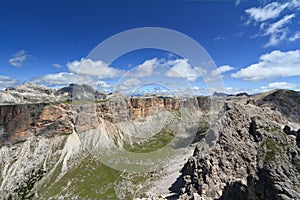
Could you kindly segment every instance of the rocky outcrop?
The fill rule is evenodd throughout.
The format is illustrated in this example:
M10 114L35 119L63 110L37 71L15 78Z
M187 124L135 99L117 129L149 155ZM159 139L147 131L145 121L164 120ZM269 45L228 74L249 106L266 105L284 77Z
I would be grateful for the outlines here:
M6 143L13 143L25 140L28 137L34 135L41 135L52 136L56 134L68 134L72 133L72 127L71 116L69 116L65 109L61 107L61 105L35 104L26 104L22 105L12 105L0 106L0 125L2 129L0 137L0 146Z
M31 83L25 83L19 86L8 88L4 91L0 91L0 104L15 104L38 103L54 102L75 101L95 101L100 100L107 99L108 94L96 90L90 86L85 84L81 85L75 84L70 84L69 86L58 89L53 89L43 86L38 85Z
M55 89L53 89L43 86L38 85L31 83L25 83L22 85L11 88L8 88L4 91L0 91L0 105L11 104L17 104L36 103L56 102L65 100L68 98L64 95L57 95Z
M184 182L184 186L181 190L181 199L190 199L194 196L201 196L207 199L300 199L299 149L296 145L296 139L285 134L281 128L280 124L287 123L278 111L266 110L250 105L244 105L237 103L229 103L227 111L223 115L217 125L217 129L220 135L214 147L207 149L204 143L198 144L192 157L188 161L182 170Z
M242 96L249 97L250 95L248 93L244 92L240 93L239 93L234 96L238 96L236 97Z
M63 95L68 96L68 100L71 101L88 100L92 101L96 100L107 99L107 94L96 90L90 86L85 84L81 85L77 84L70 84L69 86L61 88L54 93L58 96Z
M290 126L286 125L285 126L283 129L284 132L288 135L294 136L296 140L298 146L300 149L300 130L299 128L296 132L296 130L292 130Z

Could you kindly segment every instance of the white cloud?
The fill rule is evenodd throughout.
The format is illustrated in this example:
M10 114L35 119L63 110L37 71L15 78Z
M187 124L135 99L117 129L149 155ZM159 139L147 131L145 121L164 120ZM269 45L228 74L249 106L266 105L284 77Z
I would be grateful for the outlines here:
M288 7L291 9L295 9L299 10L300 8L300 0L291 0L289 3Z
M278 21L274 23L269 25L268 28L265 29L265 31L264 35L266 36L270 36L270 40L269 41L265 46L265 47L272 46L276 45L283 40L285 40L288 32L290 30L286 27L283 27L287 24L290 23L291 19L295 17L295 14L290 14L292 15L287 15Z
M0 89L4 89L10 87L12 87L18 84L18 81L16 79L9 77L5 76L1 76L0 74Z
M242 89L238 89L233 87L228 87L224 88L224 91L219 91L227 94L237 95L236 94L245 92L249 94L254 93L251 91Z
M281 89L298 89L300 88L299 85L293 83L281 82L272 82L274 83L269 83L268 86L263 86L259 89L266 90Z
M289 40L291 43L297 39L297 35L290 32L289 24L292 24L292 19L296 17L297 11L300 10L300 0L289 0L283 3L274 1L266 5L261 7L252 7L245 10L249 17L246 24L250 24L252 21L254 25L259 25L261 33L255 34L254 38L259 37L269 37L269 41L263 46L265 47L274 46L279 44L283 41ZM287 13L286 11L291 14L282 16L283 13Z
M94 85L94 81L93 80L90 76L78 75L73 73L65 72L60 72L62 73L52 74L48 74L42 77L33 78L31 81L31 82L41 84L56 86L61 85L67 85L71 83L78 83L83 84Z
M175 59L177 60L169 61L166 63L169 65L173 65L173 67L168 71L164 74L168 77L177 78L185 78L189 81L193 82L203 74L200 73L206 73L204 72L206 71L199 67L192 67L192 65L190 65L187 59Z
M93 76L100 78L100 79L105 78L113 78L121 76L124 72L125 71L121 70L111 67L110 68L107 64L100 60L96 61L89 59L82 58L80 61L75 60L75 61L67 63L67 66L70 72L77 73L77 74Z
M97 86L102 88L103 89L108 89L113 87L114 86L110 85L103 81L97 81Z
M53 67L58 68L62 68L65 67L59 64L53 64Z
M193 89L191 90L199 91L201 89L197 86L195 86L191 88Z
M233 70L234 68L228 65L224 65L219 67L215 70L214 70L211 72L212 76L222 76L223 73Z
M292 42L297 40L300 39L300 31L297 32L292 36L289 38L289 42L290 40Z
M262 22L271 19L277 18L284 9L288 7L289 4L287 3L281 4L277 2L273 2L268 4L263 7L253 7L246 10L245 11L250 17L250 19L255 21L258 22Z
M135 90L137 86L141 85L142 82L136 78L130 78L125 80L123 80L125 81L120 83L116 86L116 90L118 90L122 91L127 90L129 92L131 92Z
M141 82L141 81L135 78L133 78L125 80L123 84L129 87L137 86L142 83Z
M225 38L222 34L214 38L214 41L225 40Z
M241 2L241 0L236 0L235 2L235 6L238 6Z
M289 14L291 15L287 15L283 17L283 18L276 22L270 25L267 29L266 34L272 34L270 33L275 32L282 28L282 27L291 21L291 19L295 17L295 14Z
M266 86L262 86L258 88L250 89L239 89L231 87L229 87L225 88L224 92L228 94L232 94L236 95L236 94L245 92L249 94L255 94L270 91L276 89L286 89L298 91L300 90L300 85L295 84L291 83L283 82L272 82L274 83L270 83Z
M31 56L29 55L23 50L20 51L13 55L12 56L9 60L8 63L9 61L10 65L14 66L15 67L22 67L23 63Z
M243 89L232 87L228 87L224 88L224 90L217 92L223 92L227 94L231 94L236 95L236 94L245 92L249 94L255 94L265 92L276 89L286 89L299 91L300 89L300 85L294 84L295 83L281 82L273 82L271 83L270 83L266 86L262 86L257 88L249 89Z
M204 78L205 78L205 81L210 82L216 81L224 77L223 73L234 70L234 67L228 65L224 65L222 66L221 66L217 68L216 69L211 71L211 72L206 74Z
M277 77L300 76L300 50L296 50L292 51L284 52L277 50L275 50L270 53L265 54L260 57L259 62L251 65L231 75L232 77L237 78L242 78L247 81L259 81L265 79L272 79Z
M149 60L143 61L145 62L137 66L135 70L137 71L134 74L135 77L144 77L153 75L154 68L159 64L159 60L156 58L154 58Z

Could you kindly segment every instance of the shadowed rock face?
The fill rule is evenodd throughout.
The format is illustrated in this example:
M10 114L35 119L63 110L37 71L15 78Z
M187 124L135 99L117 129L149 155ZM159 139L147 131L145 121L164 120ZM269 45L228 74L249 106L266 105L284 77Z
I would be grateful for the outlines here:
M296 122L300 123L300 92L298 92L290 90L277 90L270 94L257 101L257 102L260 107L267 106L271 107L272 109L280 111L281 113Z
M220 122L217 126L220 136L216 144L212 149L205 153L201 150L205 147L203 143L198 144L193 157L190 158L183 169L183 178L185 181L185 186L180 190L182 191L181 198L186 199L192 198L194 192L209 199L215 198L226 199L300 199L300 192L299 155L300 151L296 144L296 138L292 138L285 134L281 127L260 108L250 105L244 105L236 103L229 103L229 108L222 116ZM280 113L273 111L269 111L276 119L282 119L281 124L285 123L284 119L280 117Z
M300 148L300 129L296 130L298 131L294 130L290 130L292 129L287 125L283 128L283 130L287 135L291 135L295 137L297 142L298 147Z

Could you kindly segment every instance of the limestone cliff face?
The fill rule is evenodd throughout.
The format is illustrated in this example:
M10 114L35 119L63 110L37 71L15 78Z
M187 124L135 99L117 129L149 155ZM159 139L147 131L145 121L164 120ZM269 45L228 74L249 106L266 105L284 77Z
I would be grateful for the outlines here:
M21 141L32 135L41 135L52 136L56 134L68 134L72 133L72 129L71 116L69 116L65 109L61 107L61 105L34 104L25 104L23 105L12 105L0 106L0 125L2 128L2 133L0 136L0 144L1 146L6 143L15 142Z
M204 97L192 98L182 100L166 97L143 97L139 98L133 97L132 98L118 97L102 103L90 103L78 105L76 103L72 104L63 104L59 103L51 104L34 104L12 105L6 105L0 106L0 127L2 127L2 133L0 136L0 146L6 143L21 141L32 135L42 135L51 136L59 134L69 134L73 132L74 128L78 131L81 132L87 131L96 128L101 122L102 119L112 123L124 122L157 114L163 111L172 111L177 110L181 107L193 107L201 109L208 105L209 105L209 98ZM198 103L200 98L202 103Z
M179 101L178 99L170 98L148 97L143 97L145 98L130 98L128 101L129 108L130 110L130 114L132 118L137 118L144 117L156 114L164 110L169 111L179 109Z
M182 99L178 99L166 97L152 97L134 98L130 98L128 102L128 103L132 118L137 118L144 117L155 114L164 110L169 111L177 110L181 108L194 108L199 109L203 111L211 109L210 108L210 98L208 97L204 97L198 96L200 97L190 97Z

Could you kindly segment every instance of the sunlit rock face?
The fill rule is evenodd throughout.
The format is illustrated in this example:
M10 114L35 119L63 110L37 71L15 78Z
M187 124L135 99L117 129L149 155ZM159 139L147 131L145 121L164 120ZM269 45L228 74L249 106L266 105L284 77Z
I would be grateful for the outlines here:
M58 134L68 134L72 133L72 129L71 116L68 116L65 108L61 105L34 104L24 104L22 105L12 105L0 106L0 125L2 128L3 133L1 135L1 144L9 143L13 143L25 140L28 136L39 135L52 136Z

